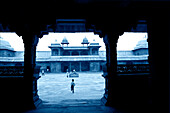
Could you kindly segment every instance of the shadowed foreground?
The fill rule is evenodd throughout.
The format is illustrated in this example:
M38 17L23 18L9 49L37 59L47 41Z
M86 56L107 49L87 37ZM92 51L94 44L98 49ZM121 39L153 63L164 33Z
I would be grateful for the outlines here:
M119 111L118 111L111 107L109 107L102 105L101 100L92 99L88 100L74 100L70 99L72 100L64 100L62 101L58 104L54 104L42 103L42 104L39 108L35 110L31 110L24 113L123 113Z

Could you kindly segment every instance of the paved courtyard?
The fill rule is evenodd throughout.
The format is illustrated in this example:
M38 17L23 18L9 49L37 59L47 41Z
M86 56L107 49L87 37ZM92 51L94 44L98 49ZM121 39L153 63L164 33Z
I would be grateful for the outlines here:
M102 72L91 73L89 72L85 73L81 72L80 74L79 72L79 77L74 79L76 85L75 86L75 91L74 95L71 91L70 87L71 81L74 78L67 78L66 73L46 73L45 76L41 75L41 77L38 81L38 93L41 100L42 98L43 103L53 104L57 104L64 100L80 99L101 99L104 93L105 84L105 80L104 79L101 75L102 75Z

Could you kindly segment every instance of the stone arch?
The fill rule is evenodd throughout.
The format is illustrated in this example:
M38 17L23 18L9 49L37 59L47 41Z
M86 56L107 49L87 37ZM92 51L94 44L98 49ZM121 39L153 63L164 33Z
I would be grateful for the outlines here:
M53 49L52 52L52 56L58 56L59 54L59 49Z
M93 48L92 51L92 55L98 55L98 49L97 48Z

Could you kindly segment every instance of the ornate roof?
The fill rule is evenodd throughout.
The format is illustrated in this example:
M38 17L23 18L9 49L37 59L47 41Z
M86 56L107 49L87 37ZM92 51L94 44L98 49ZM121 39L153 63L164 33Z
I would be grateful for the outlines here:
M62 44L69 44L69 43L66 37L64 37L61 43Z
M89 44L88 39L85 37L83 40L84 41L80 44Z
M0 38L0 50L4 49L12 51L14 51L14 48L12 48L9 42L5 40L1 37Z

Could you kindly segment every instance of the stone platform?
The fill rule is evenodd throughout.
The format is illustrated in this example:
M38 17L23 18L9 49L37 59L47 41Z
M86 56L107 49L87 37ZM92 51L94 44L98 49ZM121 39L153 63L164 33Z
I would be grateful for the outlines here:
M57 104L52 104L44 102L35 110L31 110L23 113L124 113L122 112L117 110L111 107L104 106L101 102L101 100L94 99L86 100L85 99L79 100L75 99L72 99L68 100L64 100Z

